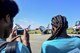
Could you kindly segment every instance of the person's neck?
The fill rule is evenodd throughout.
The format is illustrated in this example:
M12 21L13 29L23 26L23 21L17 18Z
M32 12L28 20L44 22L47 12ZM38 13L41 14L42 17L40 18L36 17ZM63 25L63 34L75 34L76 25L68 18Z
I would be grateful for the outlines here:
M69 37L67 34L66 30L64 30L61 34L60 36L63 37L67 38L68 37Z

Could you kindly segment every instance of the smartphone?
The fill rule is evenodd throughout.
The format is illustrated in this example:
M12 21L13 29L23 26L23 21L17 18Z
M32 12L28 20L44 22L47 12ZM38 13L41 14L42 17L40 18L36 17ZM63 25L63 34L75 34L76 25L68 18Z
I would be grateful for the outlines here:
M23 29L17 29L17 34L15 35L23 35L24 31Z

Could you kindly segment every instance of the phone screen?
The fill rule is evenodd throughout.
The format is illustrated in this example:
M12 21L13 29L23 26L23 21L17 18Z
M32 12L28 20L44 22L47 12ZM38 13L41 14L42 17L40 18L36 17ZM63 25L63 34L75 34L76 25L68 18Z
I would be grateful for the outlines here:
M23 35L24 30L22 29L18 29L17 31L17 35Z

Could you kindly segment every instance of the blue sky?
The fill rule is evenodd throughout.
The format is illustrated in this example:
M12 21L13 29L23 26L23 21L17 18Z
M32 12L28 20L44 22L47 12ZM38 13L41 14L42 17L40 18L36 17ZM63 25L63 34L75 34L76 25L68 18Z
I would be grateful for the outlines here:
M75 26L74 25L77 20L80 20L80 0L14 0L16 1L18 5L20 10L18 14L17 15L14 20L15 20L14 23L18 23L19 24L24 28L28 26L29 24L33 26L30 27L33 29L38 27L41 26L41 25L46 27L51 21L51 18L54 16L59 14L62 15L66 16L69 24L69 27Z

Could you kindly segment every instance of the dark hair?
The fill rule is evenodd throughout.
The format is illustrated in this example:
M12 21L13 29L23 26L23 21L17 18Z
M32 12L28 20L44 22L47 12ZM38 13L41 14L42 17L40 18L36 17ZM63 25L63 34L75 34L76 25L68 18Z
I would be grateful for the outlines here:
M0 0L0 19L5 18L6 15L9 14L11 19L14 17L16 17L14 16L18 13L19 9L15 1L13 0Z
M54 38L59 36L63 31L64 29L65 31L68 27L68 23L65 16L59 15L55 16L54 16L51 21L52 21L53 24L54 22L54 26L55 24L57 29L53 35L52 33L52 36L47 40L51 40L54 39ZM53 20L54 20L54 21L53 22Z

